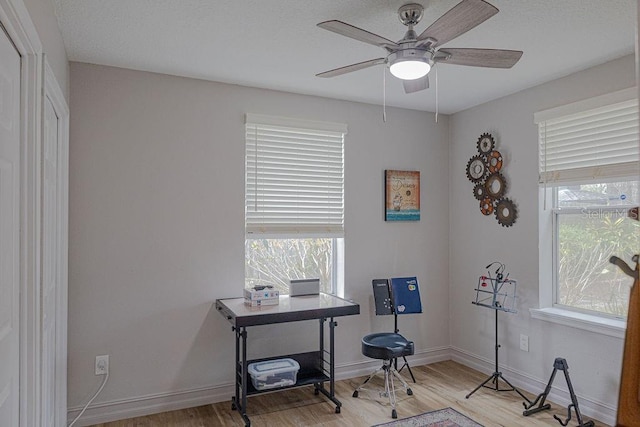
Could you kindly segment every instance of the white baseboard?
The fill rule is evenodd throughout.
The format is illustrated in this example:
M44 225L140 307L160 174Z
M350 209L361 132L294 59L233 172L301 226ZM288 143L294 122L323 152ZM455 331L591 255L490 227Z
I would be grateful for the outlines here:
M146 395L132 398L99 403L90 405L86 411L74 426L80 427L103 423L164 412L194 407L229 400L235 391L232 383L193 389ZM67 416L68 422L77 416L82 407L68 408Z
M576 393L578 398L580 410L581 414L589 418L593 418L609 425L615 425L617 409L607 404L583 396ZM541 393L545 390L549 378L542 380L531 376L523 372L504 366L499 366L500 371L504 374L505 378L516 387L521 390L537 395ZM450 351L451 359L457 362L481 372L491 375L495 369L495 361L480 357L458 348L451 347ZM569 392L553 386L552 387L548 400L562 406L568 406L571 402L571 398ZM562 375L559 377L556 374L556 378L560 378L562 383L564 383L564 379ZM564 419L566 412L557 415ZM552 366L549 367L549 377L552 371Z
M91 405L75 425L79 427L165 412L220 402L229 401L235 392L234 385L229 383L207 387L154 394L127 399L117 400ZM363 360L346 364L337 365L335 375L337 380L341 380L368 375L380 365L379 361L369 359ZM420 351L407 359L411 366L417 366L451 359L449 347L438 348ZM68 408L68 423L77 415L82 407Z
M79 427L169 411L228 401L235 392L232 382L213 386L154 394L127 399L117 400L91 405L76 424ZM453 347L441 347L419 351L408 359L410 366L418 366L448 360L452 360L489 375L495 370L494 361L470 353L465 350ZM587 417L596 419L609 425L615 425L617 408L601 402L578 395L581 413ZM517 388L536 395L543 392L548 380L535 378L523 372L504 366L499 366L506 379ZM336 366L336 381L368 375L379 366L380 362L372 359L364 359L359 361L343 364ZM548 400L565 407L571 402L569 393L554 386L551 391ZM81 406L68 409L68 421L72 420L80 410ZM562 417L567 414L557 414Z

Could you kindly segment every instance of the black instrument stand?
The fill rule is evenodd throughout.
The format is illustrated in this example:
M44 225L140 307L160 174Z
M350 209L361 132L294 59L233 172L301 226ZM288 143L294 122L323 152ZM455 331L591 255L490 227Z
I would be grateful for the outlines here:
M553 417L563 426L567 426L571 418L571 409L573 408L576 414L577 419L579 423L577 427L594 427L594 422L590 420L585 422L582 418L579 408L577 399L570 380L568 372L568 364L564 358L556 358L554 362L554 368L549 381L543 393L537 396L537 398L532 402L527 399L528 404L524 402L523 403L525 410L522 415L526 416L545 410L550 409L551 405L544 403L550 391L556 374L558 370L563 371L571 397L572 402L567 409L568 412L567 417L564 421L556 415ZM532 407L539 402L538 407L534 408Z
M403 356L404 363L400 369L398 369L398 363L397 359L398 358L394 359L394 367L399 373L406 366L408 370L413 382L416 383L416 380L409 364L405 356ZM394 323L395 321L394 329L394 333L399 333L398 324L398 320L397 315L394 311Z
M498 309L495 309L495 369L494 373L467 395L464 397L467 399L482 387L492 389L498 392L509 391L515 391L528 402L531 403L531 401L507 380L499 370L498 361L498 351L500 347L498 343ZM500 388L499 384L499 380L501 380L509 386L509 388ZM486 385L490 381L494 384L491 386Z

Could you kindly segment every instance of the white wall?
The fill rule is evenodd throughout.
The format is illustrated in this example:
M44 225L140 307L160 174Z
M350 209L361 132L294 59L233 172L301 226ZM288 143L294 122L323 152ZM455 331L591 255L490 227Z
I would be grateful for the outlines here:
M233 376L233 334L229 325L213 308L214 299L241 295L244 275L244 113L249 112L347 123L349 131L346 140L346 294L361 304L361 315L338 319L336 354L339 376L364 374L374 365L360 354L360 337L373 330L392 329L393 318L374 319L371 304L371 278L405 275L419 276L425 314L401 318L400 329L416 341L417 359L424 361L446 358L449 341L448 316L449 200L448 117L442 115L437 125L430 113L388 108L386 124L382 122L382 107L72 62L71 79L69 334L69 406L74 409L86 401L101 380L93 374L94 357L103 354L110 354L111 376L88 419L95 421L181 406L230 399ZM385 223L383 219L383 169L421 170L422 221L414 223ZM316 345L316 322L250 330L252 338L264 333L267 338L251 341L250 355L268 355L306 350L305 345Z
M500 357L507 378L529 389L543 388L551 373L555 357L566 357L573 386L582 400L580 406L610 416L616 411L623 340L531 319L529 308L538 308L538 211L537 128L533 121L534 112L622 89L635 86L634 56L632 55L453 115L450 119L450 191L453 196L450 200L450 302L451 340L454 358L493 373L494 345L494 311L470 305L475 295L473 290L486 265L495 260L505 263L512 277L518 280L518 314L501 313L499 322L501 342ZM498 148L505 158L504 174L508 183L507 196L516 202L519 214L516 224L510 228L502 228L493 217L483 217L472 194L473 185L465 176L466 165L470 157L476 153L476 141L483 132L491 132L496 139ZM519 351L519 337L522 332L530 337L530 352ZM563 377L559 375L555 383L566 390Z

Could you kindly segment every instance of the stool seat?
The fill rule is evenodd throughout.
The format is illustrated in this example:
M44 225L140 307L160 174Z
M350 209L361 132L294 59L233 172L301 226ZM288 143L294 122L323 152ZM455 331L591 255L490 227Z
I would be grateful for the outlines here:
M376 359L389 360L412 355L414 354L414 343L408 340L401 335L396 333L390 333L375 333L367 335L362 338L362 354L370 358Z

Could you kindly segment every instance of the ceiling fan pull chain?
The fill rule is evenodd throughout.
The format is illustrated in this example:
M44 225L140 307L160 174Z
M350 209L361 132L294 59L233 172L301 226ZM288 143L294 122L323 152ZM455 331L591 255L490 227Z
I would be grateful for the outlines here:
M544 173L543 177L544 185L544 189L543 210L546 211L547 207L547 147L546 120L543 124L543 137L544 145L543 143L544 153Z
M386 123L386 66L382 67L383 71L383 122Z
M435 122L438 123L438 68L437 64L433 64L435 65L435 75L436 85L435 89L436 95Z

